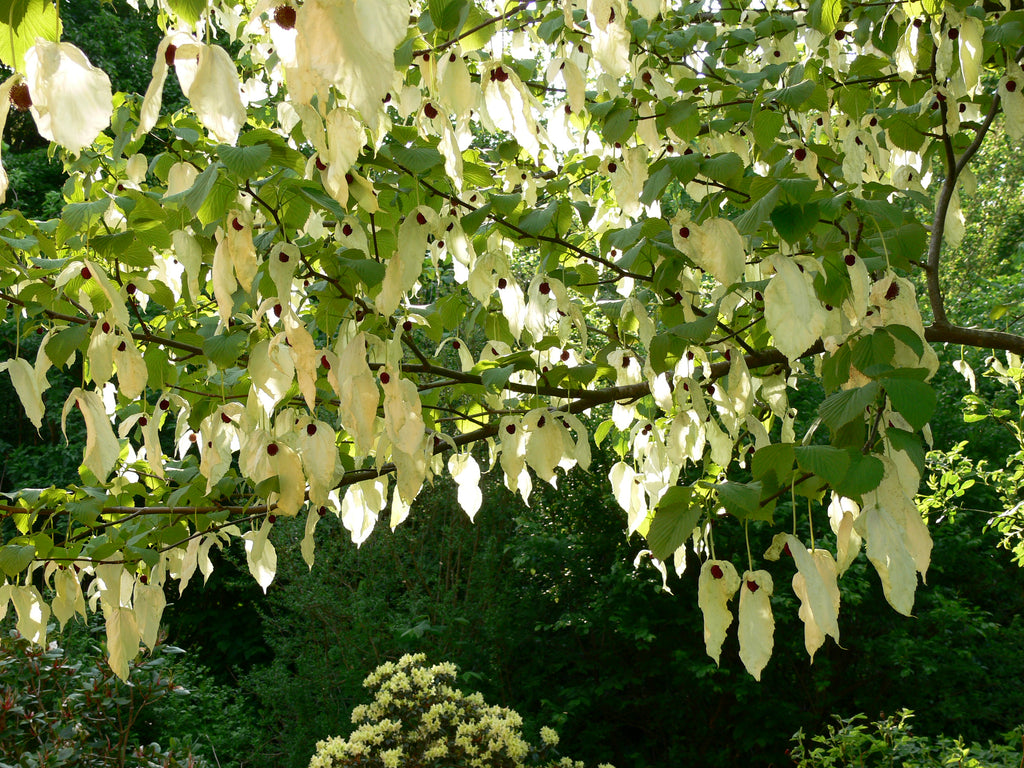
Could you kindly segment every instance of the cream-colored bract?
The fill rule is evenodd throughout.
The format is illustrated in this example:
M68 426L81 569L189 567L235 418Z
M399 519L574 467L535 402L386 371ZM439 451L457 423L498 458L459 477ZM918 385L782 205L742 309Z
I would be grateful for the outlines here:
M727 604L735 595L741 584L739 575L731 562L708 559L702 565L698 582L698 604L703 614L704 622L704 639L708 655L715 660L716 664L720 663L721 650L727 631L733 620L733 616Z
M762 671L770 659L774 644L774 629L775 625L770 600L774 590L772 577L767 571L761 570L752 571L748 570L741 576L739 608L739 630L740 658L747 670L755 679L760 680Z
M96 138L110 123L113 110L111 84L107 74L92 65L82 51L70 43L54 43L40 39L28 52L25 59L25 74L32 100L31 110L40 135L64 147L74 154L91 145Z

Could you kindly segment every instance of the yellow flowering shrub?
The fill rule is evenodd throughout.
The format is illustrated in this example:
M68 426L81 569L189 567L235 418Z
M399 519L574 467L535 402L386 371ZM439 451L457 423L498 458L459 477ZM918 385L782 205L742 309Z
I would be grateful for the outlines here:
M523 768L530 765L548 768L585 768L584 764L556 754L558 735L552 728L541 728L541 745L530 745L521 734L522 718L514 710L486 704L480 693L465 694L455 686L457 667L449 662L428 666L423 654L403 656L399 661L382 664L364 680L364 686L373 693L372 702L353 709L352 720L356 728L348 738L334 737L318 743L310 768L483 768Z

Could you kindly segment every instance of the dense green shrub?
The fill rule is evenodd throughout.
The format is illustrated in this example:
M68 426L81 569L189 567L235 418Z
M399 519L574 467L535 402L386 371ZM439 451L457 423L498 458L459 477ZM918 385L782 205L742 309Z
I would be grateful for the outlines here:
M133 662L128 685L116 678L105 661L105 654L96 646L87 653L80 649L72 656L54 642L44 649L12 632L0 638L0 768L205 768L209 765L193 754L190 746L173 737L164 745L140 742L135 728L158 701L179 695L180 688L166 671L175 649L165 646Z
M545 766L549 768L583 768L583 764L556 754L557 734L550 728L541 729L541 746L530 745L521 734L522 719L515 711L502 707L487 705L480 693L465 694L455 687L457 668L451 662L427 666L424 654L404 655L397 663L389 662L380 666L365 679L364 686L374 693L371 704L357 706L352 713L352 721L357 727L347 739L335 737L319 743L309 768L409 768L521 768L525 766Z
M911 727L912 711L903 710L897 714L873 723L861 714L847 719L837 718L838 724L828 727L826 734L808 739L801 731L792 738L795 743L791 755L798 768L927 768L1017 768L1023 763L1024 730L1020 728L1006 735L1003 743L967 744L960 738L920 736L914 733Z
M176 657L166 671L177 687L177 695L160 699L154 703L147 721L138 728L139 739L145 741L154 740L162 742L174 737L190 745L193 754L211 766L222 768L242 768L251 764L250 755L253 745L258 739L255 714L250 702L242 696L236 686L218 682L207 667L194 660L191 653Z

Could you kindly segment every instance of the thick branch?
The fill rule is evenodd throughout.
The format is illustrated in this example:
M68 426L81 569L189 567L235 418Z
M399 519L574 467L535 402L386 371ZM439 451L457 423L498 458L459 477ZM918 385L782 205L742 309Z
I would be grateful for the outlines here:
M955 155L951 138L946 129L947 103L940 101L940 109L942 117L942 139L947 173L939 193L934 214L928 252L926 276L929 301L936 326L947 326L949 323L945 312L944 301L941 290L939 271L945 223L950 202L959 176L980 148L992 125L1001 105L1001 97L996 92L988 112L974 139L958 160ZM1015 59L1019 61L1024 55L1024 45L1017 52ZM1001 349L1005 346L996 346Z
M925 337L927 341L934 343L948 343L961 344L982 349L993 349L1007 351L1024 357L1024 336L989 329L965 327L952 325L947 323L941 325L937 323L925 328Z
M138 341L153 343L181 351L188 352L194 355L204 355L204 349L168 338L155 335L150 332L144 333L132 333L132 338ZM60 313L43 308L42 314L51 319L82 325L94 326L96 323L95 319L84 318ZM5 293L0 293L0 299L21 307L25 307L25 302L18 298Z

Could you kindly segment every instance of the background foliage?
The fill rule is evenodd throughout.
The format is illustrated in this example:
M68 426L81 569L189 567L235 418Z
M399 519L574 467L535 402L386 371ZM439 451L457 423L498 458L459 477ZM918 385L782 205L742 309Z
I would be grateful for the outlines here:
M327 517L318 530L317 566L311 574L297 556L302 524L283 520L273 533L282 563L265 600L250 581L239 546L227 549L205 590L167 591L174 603L166 615L169 641L186 645L204 664L160 657L139 663L155 698L130 730L114 724L128 702L88 639L78 643L69 662L60 650L32 651L19 641L4 641L9 665L17 658L20 696L56 697L100 679L108 691L96 717L133 744L168 743L173 734L201 760L240 766L305 766L318 739L351 731L350 710L366 700L361 682L369 668L412 651L459 664L463 684L523 713L529 735L550 722L559 728L564 752L593 763L608 761L620 766L783 764L829 765L942 764L960 748L952 736L985 743L1018 725L1024 708L1021 573L995 547L1001 536L1019 536L1019 517L1002 517L995 531L986 529L996 513L1014 508L1021 476L1019 400L1005 382L979 376L978 394L967 404L986 419L964 426L956 404L970 387L944 366L933 385L942 397L931 427L936 445L926 501L936 545L927 589L920 592L912 620L893 616L862 559L841 583L844 603L843 650L827 644L808 668L794 598L779 594L777 653L761 684L750 681L729 645L718 669L706 657L695 603L697 560L667 585L679 596L666 594L654 569L633 564L645 544L623 536L623 515L602 484L615 455L601 453L590 473L562 477L558 491L540 487L528 509L489 479L475 524L453 503L453 485L441 480L418 501L407 524L354 547L338 521ZM1016 143L986 145L976 163L978 210L959 249L949 251L942 280L956 300L948 309L965 325L991 321L1012 332L1020 324L1023 215L1018 191L1024 171ZM73 369L51 378L46 426L38 435L22 417L6 377L0 377L0 450L4 456L3 490L77 482L84 430L72 423L70 448L62 443L55 415L82 371ZM75 3L64 7L67 32L124 90L144 91L158 34L149 18L115 7ZM57 216L63 174L38 143L30 119L11 117L5 135L12 196L27 216ZM972 748L981 765L1018 765L1019 741L1004 747ZM853 714L900 713L904 707L917 712L913 735L902 713L869 726ZM792 732L823 733L835 712L846 718L819 741L788 742ZM2 328L5 357L14 356L16 326ZM22 735L4 743L4 760L26 750ZM988 353L966 353L980 373ZM61 707L45 702L33 706L56 717ZM22 356L34 354L31 336L19 342ZM940 352L948 365L960 356L950 346ZM180 95L168 94L171 109L184 103ZM192 693L167 693L176 684Z

